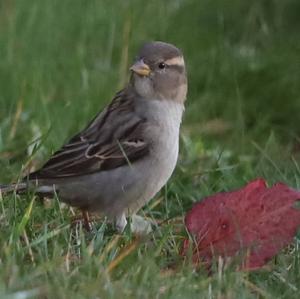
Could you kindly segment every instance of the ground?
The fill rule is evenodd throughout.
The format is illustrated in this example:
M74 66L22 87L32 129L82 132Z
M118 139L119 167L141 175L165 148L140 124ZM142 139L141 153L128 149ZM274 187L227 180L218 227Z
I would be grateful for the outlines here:
M239 298L300 298L300 260L299 237L295 238L294 244L282 252L262 270L249 273L236 272L233 267L222 267L222 261L216 261L214 271L207 273L204 269L194 270L191 264L180 257L182 241L187 235L183 223L185 212L196 202L213 193L237 188L257 177L264 177L270 185L277 181L282 181L295 188L300 188L299 170L300 152L300 88L299 81L300 41L299 0L237 1L182 0L162 1L82 1L64 1L4 0L0 4L0 180L4 184L16 180L24 169L38 167L57 148L84 125L111 100L115 92L123 87L128 78L128 68L138 48L146 40L161 40L173 43L182 49L186 59L189 78L189 91L181 137L180 158L175 173L164 189L139 213L156 221L158 225L149 236L137 240L128 230L122 235L116 235L104 219L94 219L92 232L88 233L79 225L69 226L76 212L59 204L57 199L43 203L30 194L21 197L12 195L1 199L0 231L0 298Z

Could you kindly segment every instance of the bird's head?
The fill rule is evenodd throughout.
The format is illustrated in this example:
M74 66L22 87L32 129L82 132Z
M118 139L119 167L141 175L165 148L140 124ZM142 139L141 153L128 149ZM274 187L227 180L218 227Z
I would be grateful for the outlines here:
M136 60L130 69L132 72L131 83L137 94L145 98L154 99L170 100L182 103L185 101L187 92L187 83L186 70L183 56L180 50L171 44L155 41L157 42L151 42L144 44L140 50Z

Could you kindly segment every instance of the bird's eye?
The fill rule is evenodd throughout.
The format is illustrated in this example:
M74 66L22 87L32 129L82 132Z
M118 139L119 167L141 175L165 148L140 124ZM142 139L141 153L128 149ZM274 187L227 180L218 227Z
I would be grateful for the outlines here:
M158 67L161 69L164 69L166 66L164 62L160 62L162 63L159 63Z

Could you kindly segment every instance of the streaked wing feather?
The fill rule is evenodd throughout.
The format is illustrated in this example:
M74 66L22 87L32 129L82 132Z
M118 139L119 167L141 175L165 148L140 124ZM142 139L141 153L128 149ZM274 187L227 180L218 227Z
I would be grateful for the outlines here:
M134 113L134 108L131 97L125 91L119 93L105 110L94 118L92 121L83 131L76 135L50 158L46 164L39 170L29 175L29 179L58 178L69 177L87 174L116 168L126 164L129 164L147 155L149 151L149 145L144 137L144 130L146 121Z

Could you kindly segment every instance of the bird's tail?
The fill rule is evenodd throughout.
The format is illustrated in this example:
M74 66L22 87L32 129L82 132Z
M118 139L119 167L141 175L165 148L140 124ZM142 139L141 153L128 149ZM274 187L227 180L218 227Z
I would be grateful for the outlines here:
M21 193L27 190L28 186L27 183L21 182L19 183L18 183L7 185L1 185L0 183L0 192L3 196L4 195L14 192L19 193Z
M47 196L51 197L58 193L58 191L55 187L54 185L42 185L40 186L35 182L30 181L26 182L22 182L6 185L1 185L0 183L0 196L2 195L6 195L14 192L18 194L23 194L29 191L32 192L41 197L45 197Z

